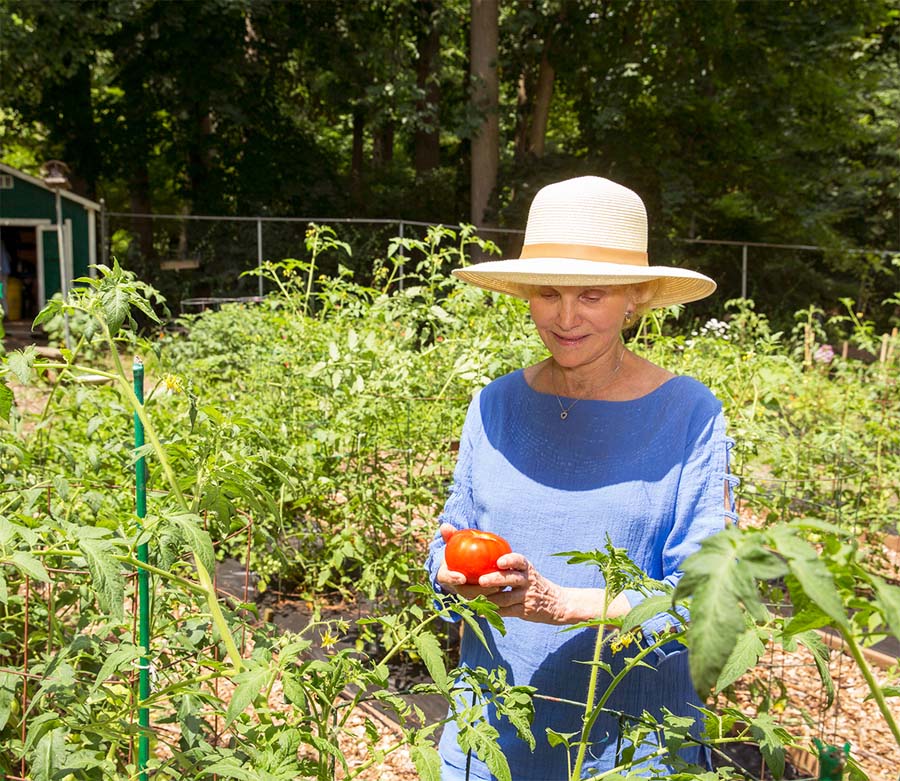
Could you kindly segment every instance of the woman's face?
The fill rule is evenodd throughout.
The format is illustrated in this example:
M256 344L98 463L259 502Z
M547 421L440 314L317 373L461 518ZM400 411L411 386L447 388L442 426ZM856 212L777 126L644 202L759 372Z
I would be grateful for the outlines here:
M540 286L529 300L531 315L542 340L559 366L566 368L576 368L589 365L609 352L619 340L626 310L634 309L630 287L623 285L582 287Z

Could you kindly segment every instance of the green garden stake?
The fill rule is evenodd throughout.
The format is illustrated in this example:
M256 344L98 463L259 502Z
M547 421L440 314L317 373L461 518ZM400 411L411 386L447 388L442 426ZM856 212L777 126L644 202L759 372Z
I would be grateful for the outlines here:
M843 748L833 745L824 743L817 738L813 738L819 757L819 766L818 781L842 781L846 763L850 753L850 742L844 743Z
M145 702L150 696L149 656L150 652L149 589L149 572L141 567L138 572L139 643L144 655L140 657L139 674L139 702ZM141 729L138 746L138 767L141 781L148 781L146 769L149 758L149 707L139 707L138 714L139 725ZM140 456L136 461L135 468L136 494L136 513L139 519L144 519L147 513L146 496L146 466L144 457ZM144 368L140 359L135 357L133 365L134 392L139 403L143 406L144 398ZM134 415L135 441L136 451L144 446L144 427L136 411ZM138 561L145 564L149 562L149 551L147 542L138 545L137 554Z

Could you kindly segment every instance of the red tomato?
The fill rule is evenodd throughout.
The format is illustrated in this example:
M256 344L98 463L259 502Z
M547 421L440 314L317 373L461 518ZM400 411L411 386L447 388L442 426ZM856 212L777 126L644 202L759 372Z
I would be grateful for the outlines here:
M498 570L497 561L502 555L513 552L506 539L492 533L473 529L463 529L455 532L446 544L445 561L448 569L465 574L468 584L477 584L480 576Z

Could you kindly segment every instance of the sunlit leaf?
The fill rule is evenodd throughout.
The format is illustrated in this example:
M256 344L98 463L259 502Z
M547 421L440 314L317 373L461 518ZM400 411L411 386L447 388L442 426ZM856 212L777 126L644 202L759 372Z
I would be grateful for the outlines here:
M765 646L760 637L758 629L754 626L746 628L744 633L739 636L738 640L720 673L715 685L715 691L721 691L733 683L745 673L755 667L759 660L765 652Z
M234 680L237 686L232 695L225 716L226 728L249 706L262 691L269 677L269 669L264 666L260 666L242 672L235 676Z
M125 580L121 565L113 556L113 549L109 540L86 538L81 538L78 543L79 549L83 552L92 577L92 585L97 595L98 601L102 609L116 619L124 618L124 600Z

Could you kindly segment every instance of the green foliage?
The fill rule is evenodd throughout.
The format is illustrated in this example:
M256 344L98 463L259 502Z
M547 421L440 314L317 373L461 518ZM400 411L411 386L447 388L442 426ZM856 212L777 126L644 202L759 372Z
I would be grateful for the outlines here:
M434 730L389 684L389 667L400 653L419 662L432 681L419 689L445 697L465 746L482 756L498 779L512 776L480 714L485 699L527 739L568 745L575 764L588 748L585 735L622 678L604 684L599 656L581 733L531 736L532 690L507 682L499 671L455 669L442 650L441 619L459 619L482 641L481 619L503 628L487 599L441 604L422 583L421 561L450 478L454 444L471 394L495 376L540 359L544 349L528 327L525 304L456 283L448 273L479 241L470 230L432 229L423 240L398 239L375 265L374 283L361 285L347 270L326 279L319 272L323 254L348 252L328 227L312 225L306 238L308 258L264 264L262 272L275 292L258 305L237 304L183 319L151 340L137 335L138 320L156 324L162 309L155 293L114 262L42 314L85 324L60 360L45 360L33 348L7 354L0 370L0 739L9 749L0 770L16 774L23 758L35 778L68 772L91 781L135 774L128 759L138 704L131 680L136 650L129 615L137 546L148 543L155 589L151 654L155 678L148 706L152 723L179 725L152 768L158 778L293 778L355 773L339 748L353 705L371 697L390 708L404 730L396 745L380 750L373 723L366 724L367 767L406 744L423 779L438 777ZM698 689L726 691L760 660L769 641L811 650L829 697L828 652L815 630L828 626L839 630L865 673L861 643L900 631L900 590L872 543L896 529L900 466L896 361L887 358L868 365L840 358L840 339L861 345L879 342L875 326L848 306L849 320L805 309L792 332L779 332L747 301L736 301L719 320L681 323L678 309L648 317L632 338L632 348L676 371L698 376L720 396L738 444L733 466L743 477L742 501L760 528L727 529L688 561L676 593L643 577L619 551L569 552L570 561L600 567L612 596L624 589L641 589L648 598L622 622L599 620L598 644L616 644L632 669L664 642L687 643ZM670 715L629 722L629 735L682 778L702 777L674 755L688 741L756 743L776 774L792 741L771 710L749 715L731 707L703 710L692 724ZM210 578L218 556L248 556L262 591L278 584L317 599L325 593L360 600L373 610L343 643L349 627L315 618L303 633L277 635L255 616L256 606L217 597ZM634 643L639 623L673 606L673 599L690 604L690 624L674 612L675 634ZM149 462L150 514L137 524L131 488L135 455ZM152 386L141 408L122 360L123 349L142 355ZM867 677L872 693L892 730L888 700L897 693ZM148 444L137 455L129 442L135 413L144 421ZM775 613L767 605L778 589L790 600L791 613ZM25 390L40 391L44 409L31 411L20 401ZM27 656L32 681L4 671L22 669ZM218 697L215 685L229 680L231 697ZM636 752L616 770L628 778Z
M829 697L833 697L833 684L827 670L827 649L812 630L830 626L838 631L861 669L896 741L900 744L900 729L860 650L866 638L888 635L900 639L900 586L889 584L871 570L867 556L856 539L841 528L815 520L801 518L786 524L777 524L764 529L730 529L703 542L701 550L687 560L674 599L691 597L692 620L687 635L692 676L699 693L705 697L711 689L719 691L755 665L764 650L762 641L774 640L789 648L802 641L812 651ZM778 579L784 582L794 611L787 616L769 611L763 604L761 583Z
M608 175L640 191L649 208L654 258L682 263L687 246L670 239L692 237L825 246L828 253L752 251L751 294L781 320L814 296L824 307L849 294L884 327L895 314L880 304L897 286L890 259L897 237L898 26L896 0L745 3L729 0L685 4L626 0L598 8L586 0L534 0L500 8L497 50L501 170L490 215L498 224L521 229L533 194L543 183L583 173ZM6 100L0 118L5 141L3 160L34 174L42 161L61 157L73 168L76 192L105 201L113 211L239 215L333 214L455 223L469 218L470 179L469 147L482 113L473 101L469 73L469 3L459 0L291 0L169 2L161 0L45 4L31 0L5 0L0 6L2 49L17 53L0 62ZM232 224L215 234L208 225L154 224L123 221L111 227L119 249L132 239L127 265L158 286L171 285L181 296L231 293L237 273L255 261L255 239ZM736 266L722 248L692 248L694 265L715 270L726 296L737 290ZM188 252L205 260L197 279L160 273L158 259ZM545 130L537 106L541 76L550 83ZM721 298L698 306L721 309Z

